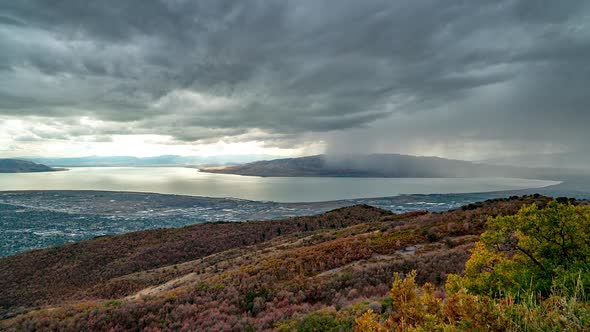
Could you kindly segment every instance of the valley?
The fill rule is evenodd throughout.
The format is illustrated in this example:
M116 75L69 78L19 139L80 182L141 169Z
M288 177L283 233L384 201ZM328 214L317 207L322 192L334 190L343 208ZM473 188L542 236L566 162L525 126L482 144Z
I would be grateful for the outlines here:
M549 187L511 191L503 191L482 193L450 194L407 195L389 197L356 199L303 203L288 203L266 202L236 199L130 192L100 191L12 191L0 192L0 257L13 255L25 251L67 244L102 236L119 234L148 229L179 227L199 223L224 221L231 222L241 222L251 220L267 220L319 214L333 209L361 204L365 204L396 213L419 211L441 212L484 200L519 195L539 193L555 197L564 196L568 193ZM590 198L590 194L581 192L575 197L582 198Z
M472 247L490 216L514 214L524 204L545 205L551 199L540 195L494 199L445 212L416 211L396 214L383 209L362 205L341 208L315 216L299 217L270 221L238 223L207 223L172 229L151 230L98 238L58 247L33 251L0 259L0 295L3 319L0 326L8 330L32 330L37 328L66 330L87 329L114 329L269 330L316 314L341 319L344 324L352 324L355 317L370 307L381 308L381 300L386 294L394 272L418 271L418 281L441 285L449 273L460 273Z

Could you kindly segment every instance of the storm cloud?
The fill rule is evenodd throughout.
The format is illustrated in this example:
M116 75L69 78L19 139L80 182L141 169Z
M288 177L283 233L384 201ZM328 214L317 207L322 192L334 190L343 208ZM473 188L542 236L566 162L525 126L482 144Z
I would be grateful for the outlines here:
M171 144L206 144L222 140L230 142L262 141L268 146L285 148L323 142L332 151L356 150L446 155L471 158L523 152L556 152L586 150L590 112L590 3L586 1L341 1L244 1L240 0L202 1L3 1L0 5L0 122L5 128L11 119L26 119L32 125L24 132L14 132L14 143L47 139L106 141L112 135L163 135L171 137Z

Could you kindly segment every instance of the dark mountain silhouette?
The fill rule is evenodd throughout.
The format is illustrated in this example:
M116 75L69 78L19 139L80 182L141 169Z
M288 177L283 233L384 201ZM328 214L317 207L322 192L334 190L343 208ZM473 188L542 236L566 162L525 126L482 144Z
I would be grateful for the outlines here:
M319 155L297 158L280 159L254 162L235 166L200 168L205 172L271 177L323 176L336 177L443 177L447 178L460 177L524 177L528 178L543 176L552 172L547 169L536 169L520 167L482 164L466 161L446 159L437 157L424 157L396 154L371 154L369 155L351 155L341 156Z
M42 164L38 164L33 162L21 160L13 159L0 159L0 173L14 173L37 172L45 172L56 171L57 169L52 168Z

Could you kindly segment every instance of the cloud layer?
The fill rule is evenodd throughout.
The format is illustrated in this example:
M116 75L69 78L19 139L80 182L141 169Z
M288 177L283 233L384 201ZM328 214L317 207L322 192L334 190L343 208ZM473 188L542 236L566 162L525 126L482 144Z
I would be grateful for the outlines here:
M12 142L55 140L107 141L114 135L161 135L169 138L168 144L202 144L261 141L267 146L288 148L322 142L339 151L356 148L391 152L428 153L471 156L492 154L500 146L515 154L526 148L535 152L561 151L584 148L590 116L590 9L588 1L362 1L261 1L222 0L214 1L21 1L4 1L0 7L0 127L15 119L25 120L32 125L13 134Z

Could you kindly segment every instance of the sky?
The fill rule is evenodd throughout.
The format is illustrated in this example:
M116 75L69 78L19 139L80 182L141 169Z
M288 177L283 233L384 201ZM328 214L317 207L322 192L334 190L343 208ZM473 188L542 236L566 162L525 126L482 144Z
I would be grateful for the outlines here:
M0 1L0 157L113 155L150 156L165 154L192 155L252 154L295 156L326 152L343 153L371 152L428 155L470 160L553 153L588 154L590 104L590 1L520 1L332 0L227 0L205 1L164 0L40 1Z

